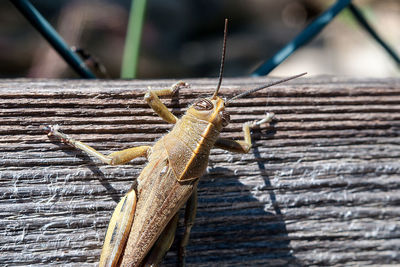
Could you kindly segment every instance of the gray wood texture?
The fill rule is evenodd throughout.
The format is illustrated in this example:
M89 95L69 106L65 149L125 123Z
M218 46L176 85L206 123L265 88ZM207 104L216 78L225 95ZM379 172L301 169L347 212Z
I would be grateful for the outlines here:
M188 249L187 266L334 266L399 265L400 259L400 79L360 79L319 77L315 78L303 78L259 92L250 97L239 99L228 108L232 121L223 133L224 137L241 138L241 127L243 122L262 118L268 110L277 113L274 122L253 131L254 149L247 155L233 154L217 149L212 152L208 170L199 183L199 208ZM63 131L105 153L139 145L151 144L170 129L143 101L144 92L149 86L155 89L168 87L177 81L169 80L135 81L104 81L7 79L0 82L0 266L33 265L96 266L108 222L119 198L126 192L145 164L142 158L122 166L108 166L47 136L38 126L44 124L60 124ZM190 79L191 88L184 89L176 96L162 100L179 116L196 97L210 95L217 83L216 79ZM227 97L265 83L265 78L224 79L221 94ZM176 264L176 244L162 263L168 267Z

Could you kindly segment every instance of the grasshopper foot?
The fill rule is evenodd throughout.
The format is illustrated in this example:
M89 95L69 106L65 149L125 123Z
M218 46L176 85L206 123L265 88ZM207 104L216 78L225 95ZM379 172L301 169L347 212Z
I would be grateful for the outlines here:
M275 114L271 112L272 113L267 113L265 117L262 119L257 121L249 122L248 123L248 124L251 129L257 127L262 124L269 123L273 120Z
M57 125L41 125L40 128L41 130L45 131L48 135L49 136L55 135L53 134L58 131L59 127L59 125L55 124Z
M178 82L171 86L172 91L172 95L175 95L180 89L185 88L189 88L190 86L189 84L183 81L178 81Z
M59 132L59 128L60 128L58 124L54 124L56 125L44 125L40 126L40 130L41 129L48 133L46 134L50 137L51 136L56 136L60 138L62 142L67 143L65 144L69 144L74 141L65 134L61 132Z

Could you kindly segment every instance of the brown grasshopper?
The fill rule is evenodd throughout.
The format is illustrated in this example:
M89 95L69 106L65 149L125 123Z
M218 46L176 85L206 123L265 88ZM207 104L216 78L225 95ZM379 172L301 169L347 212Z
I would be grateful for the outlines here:
M57 126L50 126L46 128L50 135L54 135L76 148L82 150L108 164L113 165L124 164L137 157L144 156L148 159L148 163L137 179L137 183L119 202L112 216L106 235L100 259L100 266L155 266L160 263L173 242L178 222L180 208L187 202L184 221L185 229L179 250L179 260L184 266L185 250L194 221L197 205L197 185L208 164L210 150L215 147L238 153L247 153L251 147L250 129L255 126L272 121L273 114L267 114L263 120L243 124L244 140L238 141L226 139L218 137L221 131L230 122L230 117L225 108L232 100L241 97L270 86L304 75L305 73L294 76L245 92L225 101L218 96L222 78L226 44L227 25L225 21L224 41L218 87L211 97L197 100L180 119L174 116L160 100L159 96L172 95L187 83L180 82L168 89L150 90L146 93L144 99L155 112L164 120L175 125L171 131L160 139L152 146L142 146L130 148L112 153L106 156L87 145L73 139L59 131Z

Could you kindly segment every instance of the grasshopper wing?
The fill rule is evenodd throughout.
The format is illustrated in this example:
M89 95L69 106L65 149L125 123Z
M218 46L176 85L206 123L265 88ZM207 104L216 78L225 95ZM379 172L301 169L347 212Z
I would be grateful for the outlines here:
M135 190L131 190L121 199L114 211L111 220L109 224L101 254L99 266L117 266L121 256L126 244L127 238L129 234L133 221L136 208L136 194Z

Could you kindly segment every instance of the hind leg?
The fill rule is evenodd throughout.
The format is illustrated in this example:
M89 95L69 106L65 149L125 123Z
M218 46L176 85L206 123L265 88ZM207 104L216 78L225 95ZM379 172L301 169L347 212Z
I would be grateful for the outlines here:
M121 199L114 211L111 219L109 223L106 235L101 254L99 265L100 267L105 266L116 266L120 260L121 255L124 250L129 233L134 219L134 215L136 208L136 202L137 202L135 190L131 190Z
M186 265L185 258L186 260L186 246L188 245L189 241L190 233L193 226L197 211L197 204L198 200L197 193L197 187L196 187L193 192L186 204L184 222L185 226L185 230L179 247L179 255L178 253L179 261L179 266L181 266L182 267Z

